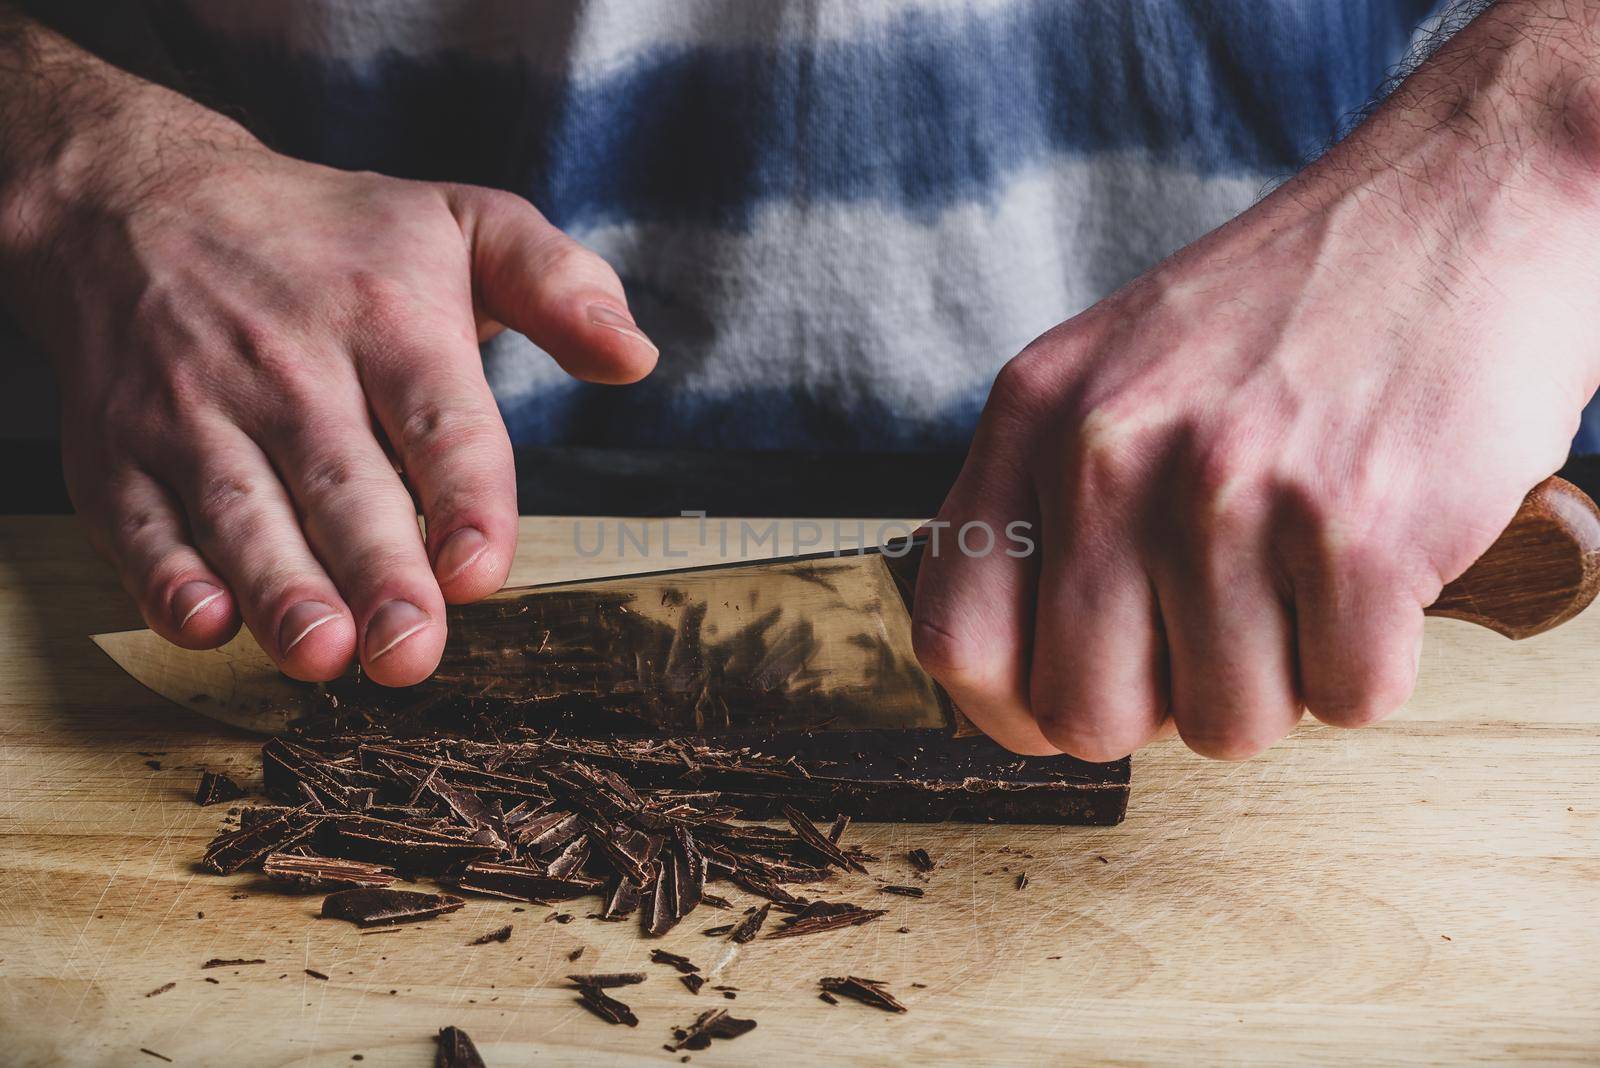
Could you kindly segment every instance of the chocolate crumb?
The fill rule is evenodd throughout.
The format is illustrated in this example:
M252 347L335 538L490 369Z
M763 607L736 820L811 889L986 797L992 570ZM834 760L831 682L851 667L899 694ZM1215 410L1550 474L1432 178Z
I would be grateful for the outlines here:
M581 958L585 951L585 947L579 946L568 953L567 958L568 962L574 962Z
M150 1049L141 1047L138 1051L166 1062L171 1063L173 1059L162 1054Z
M694 973L689 973L680 976L680 981L689 989L691 993L698 994L706 980L701 975Z
M644 972L626 972L624 973L605 973L569 974L565 978L577 987L590 986L602 989L606 989L643 983L647 978Z
M1016 877L1015 886L1017 890L1021 890L1025 888L1029 885L1029 877L1025 871Z
M632 1027L637 1026L638 1021L636 1016L628 1005L604 993L601 987L593 985L581 985L578 1001L593 1014L612 1024L621 1024Z
M890 994L882 981L852 976L839 977L826 977L819 980L823 991L852 998L866 1004L890 1012L903 1013L908 1010Z
M198 784L194 800L199 806L208 806L238 799L245 796L246 791L226 775L209 771L204 771Z
M467 1033L459 1028L447 1025L438 1032L435 1062L435 1068L485 1068L484 1061Z
M323 973L309 968L304 970L305 974L309 977L324 981L329 981L329 977Z
M915 898L922 898L925 894L925 889L918 887L903 885L883 885L878 888L879 892Z
M514 928L511 924L508 924L472 939L467 945L476 946L488 944L493 942L504 943L508 941Z
M201 966L202 969L251 965L257 965L266 963L265 959L233 959L214 958L206 960Z
M157 996L171 990L176 986L176 982L168 982L146 993L144 997L148 998Z

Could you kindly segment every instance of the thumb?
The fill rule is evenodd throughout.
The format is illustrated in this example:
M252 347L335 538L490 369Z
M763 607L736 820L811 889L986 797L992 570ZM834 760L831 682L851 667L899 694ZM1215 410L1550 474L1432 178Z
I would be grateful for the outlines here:
M653 370L659 351L633 321L620 280L604 259L564 234L523 198L497 190L453 185L445 190L450 206L469 244L474 298L480 316L521 332L550 355L573 377L596 383L623 384L639 380Z

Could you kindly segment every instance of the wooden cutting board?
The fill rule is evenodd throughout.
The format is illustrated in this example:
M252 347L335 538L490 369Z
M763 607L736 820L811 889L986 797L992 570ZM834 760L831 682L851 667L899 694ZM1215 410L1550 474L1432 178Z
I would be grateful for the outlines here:
M160 1066L148 1048L181 1065L430 1065L438 1027L465 1027L492 1065L678 1063L661 1049L672 1028L715 1006L758 1021L752 1034L693 1055L693 1064L1049 1064L1069 1062L1414 1063L1434 1061L1593 1062L1600 1054L1600 609L1520 645L1451 620L1430 620L1419 696L1395 722L1357 733L1308 726L1264 757L1241 765L1210 764L1169 743L1137 756L1129 820L1115 829L856 826L850 835L882 858L856 893L892 910L879 923L803 939L747 945L712 981L739 986L737 1000L689 992L646 956L656 944L711 967L723 946L698 932L724 917L710 909L655 943L630 926L590 922L580 901L569 924L544 921L555 910L476 900L449 918L371 935L315 916L320 898L265 891L253 876L213 878L193 865L224 813L189 800L204 767L254 779L257 743L165 705L124 677L86 640L90 633L139 625L136 613L67 519L0 519L0 1062ZM570 520L523 520L518 583L636 570L662 561L577 556ZM578 1007L558 977L575 969L649 971L650 980L623 993L641 1018L637 1028L607 1026ZM904 1017L816 999L818 977L848 973L886 980L911 1010ZM939 860L922 900L873 894L878 881L910 882L905 850L922 846ZM510 922L510 942L469 948L469 939ZM265 964L201 970L211 957L263 959ZM687 522L672 544L703 560Z

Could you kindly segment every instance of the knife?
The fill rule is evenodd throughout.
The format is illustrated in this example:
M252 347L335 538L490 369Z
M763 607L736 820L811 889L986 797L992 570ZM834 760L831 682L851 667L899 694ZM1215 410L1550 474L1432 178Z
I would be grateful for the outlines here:
M449 609L449 638L437 673L420 686L391 691L353 675L327 686L297 682L282 675L246 630L217 650L182 650L147 630L94 635L92 641L147 688L193 711L242 729L276 734L335 695L396 707L465 696L488 705L513 706L528 721L583 731L694 734L941 728L974 733L944 690L918 664L912 648L911 623L916 574L929 540L922 535L876 547L508 589L475 604ZM1426 613L1466 620L1518 640L1554 628L1583 610L1600 590L1600 512L1582 490L1553 477L1530 491L1509 526L1483 556L1445 589Z

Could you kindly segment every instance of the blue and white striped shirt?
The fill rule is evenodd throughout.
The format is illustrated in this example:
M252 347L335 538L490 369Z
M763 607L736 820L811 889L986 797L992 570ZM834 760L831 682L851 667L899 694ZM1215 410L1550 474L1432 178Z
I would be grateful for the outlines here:
M283 152L343 167L491 185L517 191L619 269L638 321L663 349L657 373L626 389L573 383L519 335L486 346L487 372L517 443L689 448L958 449L965 445L996 370L1031 339L1241 210L1320 148L1406 54L1435 0L287 0L145 0L157 38L186 80Z

